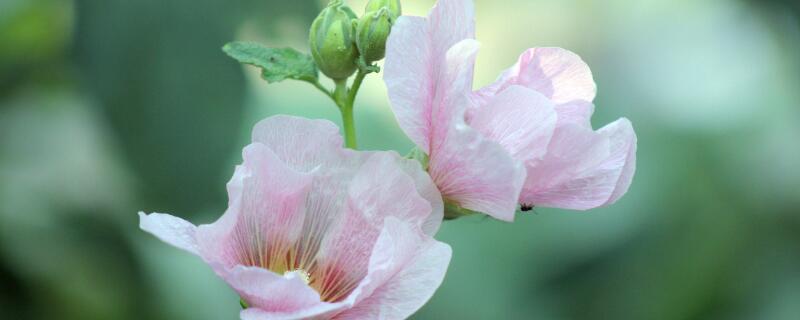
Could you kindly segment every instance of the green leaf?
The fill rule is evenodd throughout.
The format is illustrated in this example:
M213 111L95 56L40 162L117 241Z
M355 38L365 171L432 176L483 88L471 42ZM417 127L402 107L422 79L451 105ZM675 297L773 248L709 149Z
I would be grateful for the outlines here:
M227 44L223 48L224 52L241 63L252 65L261 68L262 72L262 78L271 83L279 82L288 79L300 80L315 83L318 81L318 71L311 56L300 52L291 48L269 48L257 43L249 42L232 42Z

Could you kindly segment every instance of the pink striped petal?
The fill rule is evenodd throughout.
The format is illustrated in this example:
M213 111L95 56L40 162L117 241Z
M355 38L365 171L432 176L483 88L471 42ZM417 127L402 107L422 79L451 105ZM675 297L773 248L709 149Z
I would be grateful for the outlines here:
M299 238L304 219L305 201L311 186L312 179L310 175L298 172L288 167L268 148L264 144L256 143L246 147L243 152L244 164L240 167L242 172L240 198L236 199L232 196L229 202L233 204L217 222L199 227L198 236L203 256L207 261L220 262L229 267L236 265L260 266L271 263L267 259L271 249L280 252L289 250L289 245ZM265 247L263 243L269 243L271 247Z
M588 65L576 54L561 48L534 48L528 50L521 55L518 62L500 76L496 82L479 91L478 94L482 96L492 96L512 85L521 85L536 90L552 100L554 104L560 105L576 101L590 102L594 100L597 88Z
M498 143L508 151L512 157L523 162L531 161L542 158L546 152L557 121L557 115L551 102L545 97L533 90L519 86L511 86L495 96L483 107L476 109L469 124L486 138Z
M451 257L451 250L448 245L438 242L420 232L417 228L398 219L391 218L386 220L382 231L375 245L369 266L370 274L353 295L354 307L337 315L334 319L406 319L424 305L431 297L443 280Z
M373 252L373 247L387 218L399 219L420 228L431 213L431 205L417 193L415 183L398 164L399 156L388 153L375 153L362 166L352 179L344 205L344 211L342 216L328 233L323 243L318 257L321 268L327 268L336 273L338 268L347 267L347 273L336 277L335 285L329 286L345 292L353 291L368 272L368 263Z
M527 180L519 202L538 206L585 210L614 203L626 192L631 182L635 168L636 137L631 124L627 119L621 119L596 132L579 125L567 125L557 128L552 140L548 153L542 161L528 166L528 175L533 178Z
M479 46L475 40L465 40L450 48L446 58L446 64L440 87L441 94L437 95L433 120L436 126L431 134L429 172L444 198L462 207L472 210L486 213L498 219L509 221L513 219L518 197L525 175L525 170L521 163L513 158L500 144L485 137L465 123L464 115L469 102L473 63Z
M472 210L486 213L495 218L506 221L512 221L514 216L520 191L526 176L524 166L518 161L514 160L502 146L495 142L484 139L476 130L462 124L451 129L440 148L431 155L429 172L440 189L442 195L459 206Z
M394 113L401 127L411 140L427 153L430 153L430 143L436 126L444 126L441 117L445 117L444 121L448 121L452 114L448 112L453 106L449 106L440 99L454 93L447 91L458 90L457 94L465 94L459 90L471 90L473 64L466 66L462 77L446 79L447 68L450 63L446 61L447 52L455 45L463 40L474 38L474 9L471 1L461 0L440 0L432 10L428 18L412 17L405 16L398 19L387 42L387 56L384 68L384 79L387 86ZM459 80L455 84L447 80Z
M320 300L319 294L310 287L300 278L287 276L282 276L261 268L255 267L236 266L225 271L221 276L232 288L236 290L252 309L270 310L269 312L277 315L297 312L323 304Z
M426 234L432 236L436 234L443 220L443 213L444 205L441 194L429 175L423 169L418 161L412 160L405 160L400 162L401 168L413 179L420 196L427 200L431 207L431 213L422 223L421 228Z
M523 53L516 64L502 73L496 82L475 92L473 98L478 105L484 105L494 96L510 86L519 85L538 91L552 101L558 114L558 124L566 124L571 123L591 127L590 119L594 111L593 101L597 90L590 69L579 56L567 50L559 48L532 48Z
M524 167L505 150L501 144L485 137L465 123L466 110L470 109L474 60L480 45L472 39L474 22L472 16L473 9L470 1L446 0L438 3L427 19L407 17L401 18L394 28L387 45L387 56L384 79L387 86L393 110L401 127L405 132L430 158L429 172L445 199L467 209L483 212L503 220L512 220L525 174Z
M159 239L171 245L188 252L197 255L199 251L196 236L196 232L197 228L191 223L177 217L165 214L155 213L148 215L139 211L140 223L140 228L145 231L151 233Z
M256 124L253 130L252 137L253 142L264 144L281 160L287 165L296 170L308 172L321 165L340 162L343 157L343 140L336 125L326 120L313 120L283 115L278 115L263 120Z

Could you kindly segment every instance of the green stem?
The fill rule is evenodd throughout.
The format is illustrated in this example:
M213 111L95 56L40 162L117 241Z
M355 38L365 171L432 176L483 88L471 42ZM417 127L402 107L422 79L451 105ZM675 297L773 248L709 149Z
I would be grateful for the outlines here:
M352 91L348 91L347 86L347 79L335 81L336 87L333 94L333 98L339 108L341 113L346 147L352 149L357 149L357 142L354 117L353 108L353 104L351 97L353 96Z
M347 79L340 80L334 80L335 84L335 88L332 97L337 105L341 108L346 104L346 100L348 95L347 84Z
M350 149L357 150L357 142L355 126L354 115L352 106L347 107L340 109L343 122L344 131L345 135L345 146Z
M347 100L348 105L353 106L355 102L355 99L359 90L364 79L368 73L360 69L359 70L354 80L353 84L349 92L348 101Z
M309 81L312 85L323 93L327 96L333 98L333 96L331 92L328 88L326 88L318 81Z

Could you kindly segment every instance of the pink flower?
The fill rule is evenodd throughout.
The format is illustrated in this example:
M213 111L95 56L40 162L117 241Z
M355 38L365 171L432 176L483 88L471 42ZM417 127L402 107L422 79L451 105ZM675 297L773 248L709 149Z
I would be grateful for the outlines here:
M237 167L228 187L229 208L217 222L197 227L179 218L163 214L140 215L140 227L166 242L199 256L250 305L241 312L241 319L363 319L367 318L400 319L408 317L425 303L441 283L451 256L450 247L431 238L441 224L443 207L441 197L434 184L417 163L388 152L358 152L342 148L342 139L336 126L327 121L278 116L261 121L254 129L253 142L243 150L243 164Z
M484 212L498 219L512 221L518 205L587 209L613 203L628 190L635 167L636 138L629 121L624 118L595 132L589 122L594 107L592 103L596 89L590 70L577 55L559 48L531 49L522 56L518 64L505 72L495 83L476 92L472 90L473 67L479 44L474 38L474 8L470 0L440 0L427 17L400 17L388 39L384 78L394 112L402 129L420 149L429 155L429 172L446 201L474 211Z

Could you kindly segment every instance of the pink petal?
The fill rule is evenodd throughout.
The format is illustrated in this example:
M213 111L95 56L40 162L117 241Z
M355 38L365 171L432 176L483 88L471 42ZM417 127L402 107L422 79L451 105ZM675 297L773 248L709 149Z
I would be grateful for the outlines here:
M398 20L387 43L387 54L384 79L387 86L393 110L401 127L405 132L420 148L430 156L430 172L443 197L468 209L485 212L502 220L512 220L524 176L524 169L521 164L514 160L502 146L483 137L464 123L465 113L471 102L472 84L474 61L479 45L473 38L474 34L473 8L471 1L453 0L443 0L438 3L427 19L404 17Z
M361 167L350 184L344 209L344 213L333 230L329 231L319 254L320 264L324 267L337 267L346 266L348 272L341 277L351 277L342 281L348 282L341 287L354 289L367 273L368 264L375 242L379 235L385 219L391 217L413 224L419 229L427 219L431 212L431 205L417 193L415 183L398 164L399 155L387 153L375 153Z
M463 0L440 0L432 10L428 18L410 17L405 16L398 19L387 42L387 56L384 68L384 76L393 110L401 127L411 140L429 154L433 127L441 124L437 122L437 113L442 114L441 105L435 100L448 94L440 85L451 83L443 79L446 67L445 57L450 48L462 40L474 38L474 9L471 1ZM458 78L470 91L472 84L472 63L464 71L466 76Z
M431 43L434 57L443 57L448 50L454 45L462 40L475 38L475 30L474 7L472 0L439 0L431 10L427 19L428 23L428 39Z
M373 222L378 228L382 227L383 222L386 217L395 217L404 221L414 223L420 226L431 213L431 206L417 191L415 182L399 164L403 160L395 153L374 153L361 167L359 171L353 178L348 191L350 207Z
M422 168L421 164L415 160L401 159L400 164L401 168L413 179L420 196L427 200L431 208L431 213L422 224L422 231L431 236L436 234L443 220L443 212L444 206L441 194L429 175Z
M335 319L406 319L426 303L443 281L451 256L450 247L423 234L413 226L393 218L388 218L385 223L370 260L369 275L353 295L355 306L336 316Z
M436 124L431 133L429 172L438 187L443 197L465 208L486 213L498 219L508 221L513 220L518 197L525 175L524 167L517 161L499 144L484 137L464 122L464 116L470 101L472 67L480 44L473 40L464 40L453 46L447 53L445 67L439 83L437 96L432 105L432 123Z
M435 94L434 75L431 42L425 38L420 36L428 33L426 20L424 18L403 16L397 20L388 39L384 69L384 79L393 111L401 128L411 140L425 152L429 152L429 138L431 130L431 107L430 102Z
M519 86L511 86L501 92L491 99L486 106L476 109L469 122L471 126L485 137L502 145L515 159L525 162L543 157L546 152L557 121L557 115L551 102L536 91Z
M444 197L467 209L486 213L495 218L506 221L512 221L514 216L520 191L526 175L525 170L521 163L513 159L509 153L499 144L485 139L475 130L462 124L453 128L445 139L445 143L431 155L429 171Z
M577 124L588 128L592 128L591 121L591 117L594 113L595 107L593 103L579 100L576 100L571 102L555 106L555 109L558 115L558 126L569 124Z
M147 216L144 212L139 212L140 222L140 228L152 234L164 242L193 254L198 255L198 246L196 236L196 232L197 228L191 223L179 218L167 214L153 213Z
M615 189L608 201L603 205L609 205L614 203L622 197L628 190L632 182L636 167L637 137L629 120L624 118L616 122L608 125L600 130L600 133L608 136L611 142L611 154L621 157L624 155L624 158L616 158L614 161L623 161L624 165Z
M491 96L511 85L521 85L538 91L550 99L557 105L568 103L574 101L584 101L589 102L593 101L596 94L596 88L591 71L584 61L577 55L567 50L559 48L534 48L528 50L521 55L517 64L504 72L495 83L481 90L479 94L483 96Z
M243 320L288 320L311 319L329 319L336 315L340 310L349 307L342 303L331 304L329 303L320 303L320 304L307 308L293 312L286 312L284 313L274 312L257 308L250 308L240 311L240 318Z
M532 204L537 206L584 210L613 203L626 192L631 182L635 168L636 137L631 124L627 119L621 119L596 132L579 125L567 125L557 128L548 153L541 162L529 164L528 169L529 178L526 182L520 201L526 204Z
M342 148L343 140L336 125L326 120L316 120L284 115L279 115L262 120L255 125L252 135L253 142L263 144L275 153L277 157L293 169L304 172L308 172L319 166L340 161L344 152Z
M253 267L237 266L225 271L221 275L228 284L239 293L242 298L252 307L256 309L267 310L271 313L278 314L296 312L322 304L318 293L299 278L289 278L261 268Z
M481 44L474 40L468 39L460 42L451 47L447 52L437 85L436 95L430 105L431 127L429 138L430 154L436 153L441 144L446 142L446 137L453 127L464 124L466 117L466 113L471 103L470 94L472 86L472 70Z
M231 205L224 215L214 224L201 226L198 232L202 255L208 262L220 262L229 267L238 264L260 266L264 263L267 249L266 244L273 246L269 250L287 250L289 245L299 238L304 218L305 202L312 180L310 175L298 172L288 167L268 148L264 144L256 143L246 147L243 152L244 164L240 167L241 187L233 186L234 193L229 195ZM236 174L232 181L236 181Z

